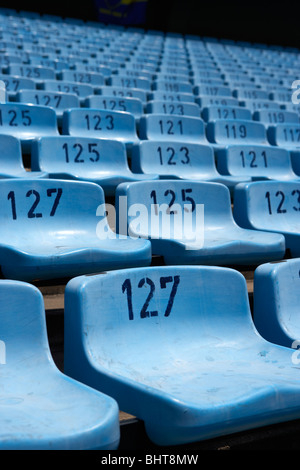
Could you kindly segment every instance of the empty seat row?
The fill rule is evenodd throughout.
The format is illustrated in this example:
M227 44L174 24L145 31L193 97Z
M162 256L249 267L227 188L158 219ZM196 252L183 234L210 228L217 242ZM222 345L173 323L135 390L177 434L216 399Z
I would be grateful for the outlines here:
M266 128L263 123L249 120L217 119L206 123L199 117L159 114L154 113L141 116L137 127L134 115L128 112L106 110L99 108L71 108L63 112L61 129L59 129L56 113L51 107L16 103L0 103L0 134L9 134L20 139L24 149L27 153L33 140L39 137L65 135L71 135L79 137L93 137L103 139L115 139L125 143L128 148L142 140L164 140L185 141L192 143L211 144L215 149L231 144L251 143L261 145L270 145L288 149L295 152L299 152L299 140L300 124L277 124Z
M0 217L5 222L1 233L0 266L4 277L19 280L29 280L66 278L82 274L129 267L146 266L150 264L153 255L162 257L166 264L243 265L256 265L269 261L283 259L288 248L293 258L299 256L299 231L297 219L300 189L300 182L263 181L239 183L234 189L234 204L232 209L229 188L220 183L170 179L127 182L119 184L116 189L115 205L107 204L102 187L94 183L61 179L37 178L0 179L0 195L2 202Z
M0 450L40 449L55 450L116 450L120 441L118 410L125 411L143 420L147 434L154 443L161 446L180 445L299 418L300 412L298 369L298 339L299 322L291 298L298 302L299 258L282 263L261 265L255 272L255 321L251 316L246 281L242 274L230 268L195 266L166 266L125 269L88 276L75 277L66 285L64 325L65 364L63 373L58 370L52 359L47 338L44 306L41 292L35 286L19 281L0 280L1 315L0 320L0 361L2 390L0 408Z

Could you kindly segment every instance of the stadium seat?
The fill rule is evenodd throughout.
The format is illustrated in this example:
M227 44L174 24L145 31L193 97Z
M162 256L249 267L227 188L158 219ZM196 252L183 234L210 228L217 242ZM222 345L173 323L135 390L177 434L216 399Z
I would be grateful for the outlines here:
M119 422L119 410L115 400L72 379L61 372L56 366L52 358L48 341L43 298L39 289L24 282L9 280L0 280L1 313L0 321L1 340L5 346L5 360L0 363L1 373L0 377L1 389L0 412L0 450L112 450L117 449L120 437Z
M208 144L205 134L205 130L204 121L200 118L186 116L170 115L160 114L146 114L141 116L139 124L139 136L141 140L155 140L159 141L161 140L186 142L193 143Z
M106 95L90 95L85 99L84 103L84 107L90 108L110 110L115 111L122 111L127 112L131 114L138 120L144 112L143 108L143 104L141 100L137 98L129 97L117 97Z
M7 70L8 75L14 75L26 78L33 80L36 84L40 84L43 80L48 79L56 79L56 75L55 70L51 68L33 65L27 64L10 64Z
M149 79L142 77L132 77L121 74L117 74L119 75L112 75L108 80L108 84L112 86L122 87L127 88L135 88L150 91L151 87L151 82Z
M0 216L3 222L0 240L0 266L4 277L21 281L62 278L90 272L99 272L103 270L142 265L148 265L151 261L151 248L149 240L137 240L117 236L110 228L106 214L104 195L102 188L95 184L87 182L43 179L13 179L9 180L0 180L0 195L3 202Z
M17 92L22 89L22 90L29 89L34 90L36 89L35 84L35 83L32 79L28 79L23 77L5 74L0 74L0 80L4 82L7 95L9 100L13 100Z
M213 121L217 119L252 120L252 115L250 110L239 106L220 106L212 105L202 109L201 115L205 122Z
M147 102L145 113L163 114L172 115L187 116L200 117L200 107L196 103L188 102L178 102L162 100L151 100Z
M248 120L220 119L215 120L207 123L206 132L208 141L216 147L220 147L232 144L246 144L269 145L269 144L265 127L262 123Z
M152 253L163 257L166 264L207 264L218 265L240 264L254 264L281 259L285 252L285 243L282 235L243 229L236 224L232 216L231 208L230 191L225 185L219 183L167 180L128 183L121 184L117 187L115 201L116 205L117 221L116 232L133 237L150 238L152 246Z
M265 109L261 110L258 110L253 113L253 120L261 122L269 126L275 124L282 123L295 124L299 124L299 117L297 113L285 110L279 109Z
M43 171L39 171L27 170L25 169L23 161L21 145L19 139L10 135L0 135L0 146L1 150L0 155L0 178L46 178L49 176L47 172Z
M254 272L253 307L253 314L254 322L258 331L267 341L287 347L297 349L299 345L300 334L299 309L299 288L300 258L295 258L276 263L266 263L259 266Z
M0 134L10 135L16 137L21 141L22 149L25 153L30 152L31 143L34 139L43 136L55 136L59 134L56 114L54 110L48 107L39 105L33 105L18 103L8 103L0 103Z
M31 166L33 170L46 172L50 178L71 180L88 181L96 183L102 187L106 195L111 197L115 195L115 189L120 183L128 181L136 181L150 179L158 179L158 175L152 174L147 175L134 173L129 169L126 152L126 146L121 141L83 137L63 136L37 139L32 145L31 160Z
M191 93L185 93L167 92L159 90L155 90L149 93L148 94L148 101L167 101L172 102L195 103L195 99L196 99L195 95Z
M231 190L235 185L242 181L249 181L252 179L247 176L241 176L221 175L216 169L213 149L208 145L171 141L157 141L145 140L132 147L131 158L131 168L136 173L142 173L150 175L154 173L159 175L160 179L177 179L197 181L206 181L217 182L227 185Z
M92 86L88 84L69 81L63 80L65 81L59 80L44 80L41 86L42 89L46 91L56 92L69 93L77 95L81 103L89 96L93 94L94 90Z
M298 214L300 210L300 182L296 181L258 181L249 183L242 183L236 186L234 192L234 205L233 212L236 222L242 227L256 230L280 233L285 236L286 246L290 251L292 257L296 257L300 256L300 227Z
M245 277L233 269L204 266L160 266L120 270L93 276L81 276L71 280L66 286L64 326L65 338L65 373L78 380L113 397L121 409L142 420L149 438L159 446L179 445L226 435L245 430L300 418L299 381L291 360L291 350L268 342L257 333L251 317Z
M115 86L109 85L111 86L102 86L98 89L97 90L97 94L104 95L104 96L123 97L130 97L139 99L144 104L142 105L146 104L147 100L147 90L140 89L134 88L128 88L119 86Z
M78 137L91 137L103 139L116 140L123 142L127 147L131 147L135 143L139 141L136 131L136 124L134 116L127 112L88 108L73 108L64 112L62 122L62 134Z
M300 124L290 124L278 124L268 127L267 133L270 144L276 146L288 149L288 150L295 151L299 152L300 148Z
M299 180L299 178L293 170L291 156L289 152L285 149L277 147L253 145L230 145L223 149L216 150L216 166L220 174L225 175L229 175L241 178L247 176L254 180Z
M105 76L99 73L93 72L89 72L73 70L64 70L59 73L59 79L63 81L68 81L75 82L83 84L87 84L91 86L96 90L100 87L105 84Z
M68 93L50 91L38 90L22 90L16 94L15 101L21 103L39 105L46 106L52 108L56 112L57 120L58 125L61 125L62 117L64 111L70 108L76 108L80 106L80 102L78 96L74 94Z

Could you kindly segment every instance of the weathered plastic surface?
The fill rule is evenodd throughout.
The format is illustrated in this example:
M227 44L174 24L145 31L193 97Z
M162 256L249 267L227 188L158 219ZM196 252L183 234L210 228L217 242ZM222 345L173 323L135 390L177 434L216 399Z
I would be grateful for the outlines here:
M41 292L36 287L23 282L8 280L0 280L1 313L0 318L0 336L1 340L0 371L1 394L0 401L0 450L74 450L117 449L119 441L119 410L115 400L64 375L53 362L48 343L44 306Z
M65 370L67 374L115 398L120 408L143 420L150 439L160 445L174 445L207 439L244 430L300 418L300 395L299 370L291 363L291 349L269 343L258 334L251 317L245 278L238 272L227 268L215 267L160 266L116 271L94 276L81 276L68 282L65 293Z

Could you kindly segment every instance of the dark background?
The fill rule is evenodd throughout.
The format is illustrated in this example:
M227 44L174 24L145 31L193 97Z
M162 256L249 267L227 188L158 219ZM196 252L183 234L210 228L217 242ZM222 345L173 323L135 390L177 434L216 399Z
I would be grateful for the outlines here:
M286 46L300 47L300 2L285 0L277 3L273 1L268 2L255 0L233 0L229 1L223 0L148 0L147 15L146 22L140 26L147 29L153 29L221 38ZM48 0L14 2L13 0L7 1L0 1L0 7L11 8L18 10L36 11L40 13L52 14L64 17L79 18L86 20L97 21L96 9L92 0L81 0L73 2L60 2Z

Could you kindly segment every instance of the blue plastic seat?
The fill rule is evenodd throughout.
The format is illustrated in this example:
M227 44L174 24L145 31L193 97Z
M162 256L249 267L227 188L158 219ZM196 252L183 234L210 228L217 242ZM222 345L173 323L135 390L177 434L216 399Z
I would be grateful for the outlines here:
M102 109L108 110L129 112L131 114L138 120L144 112L143 105L142 101L140 99L131 97L117 97L106 95L90 95L85 99L84 103L84 107Z
M136 173L142 173L150 175L154 173L159 175L160 179L177 179L197 181L205 181L218 182L224 184L231 189L238 183L242 181L248 181L252 178L245 176L240 176L236 177L228 174L228 176L222 175L216 169L214 153L212 148L208 145L171 141L155 141L147 140L133 146L131 154L131 168Z
M201 116L206 122L213 121L217 119L222 119L243 120L252 120L252 115L251 111L245 108L238 106L220 106L212 105L202 109Z
M148 101L165 101L172 102L195 103L195 97L196 96L191 93L185 93L167 92L159 90L154 90L148 94Z
M257 333L251 317L245 278L241 273L232 269L217 267L161 266L121 270L94 276L82 276L72 280L67 284L65 292L65 370L67 374L113 397L118 403L120 408L143 420L147 434L154 443L165 446L185 444L281 422L300 418L300 386L297 374L291 360L291 350L268 342Z
M274 110L276 109L262 110L258 110L253 113L253 120L261 122L265 124L265 125L269 125L281 123L295 124L299 124L299 117L297 113L285 110L280 109Z
M262 110L266 109L273 110L277 110L279 111L281 109L279 103L269 100L248 99L245 99L240 101L241 106L245 107L251 111L253 113L258 110Z
M300 124L291 124L285 123L287 124L279 124L273 125L269 127L267 133L268 139L271 145L273 145L288 149L292 151L296 151L299 152L300 148Z
M208 141L216 147L224 146L232 144L236 145L239 144L246 144L269 145L269 144L265 127L262 123L248 120L220 119L215 120L207 123L206 130Z
M72 379L61 372L53 362L48 343L44 304L41 292L34 286L21 281L0 280L1 313L0 318L1 340L5 346L5 361L0 362L1 373L0 377L1 389L0 412L0 450L76 450L117 449L120 437L118 407L115 400Z
M83 137L63 136L58 137L42 138L36 140L32 145L31 160L31 168L36 171L42 171L47 173L50 178L84 181L90 181L99 184L103 189L106 196L114 196L116 187L122 182L131 181L136 181L148 179L158 179L158 176L153 173L146 175L133 173L129 168L127 160L126 147L121 141Z
M199 116L199 118L188 116L158 114L145 114L140 118L139 127L139 135L140 139L155 140L179 141L183 142L208 144L205 134L205 129L204 122Z
M0 180L0 195L3 202L0 217L3 222L0 238L0 265L4 277L24 281L28 280L70 277L80 274L124 267L147 265L151 262L151 249L150 242L146 240L137 240L117 236L109 226L105 207L104 192L100 186L87 182L32 178L34 179L22 179Z
M0 134L10 135L19 139L25 152L30 151L30 147L33 140L41 136L54 136L58 135L57 118L55 111L49 107L37 105L33 105L18 103L8 103L0 103Z
M116 140L123 142L129 147L133 144L139 141L136 131L136 124L134 116L129 113L121 111L113 111L94 108L74 108L64 112L62 123L62 134L80 137L91 137L103 139Z
M235 187L233 215L235 219L240 226L254 230L261 230L284 234L286 242L286 247L290 250L292 257L296 257L300 256L300 225L299 221L300 201L300 181L258 181L249 183L241 183Z
M269 263L263 264L256 269L254 273L254 279L253 316L256 327L261 335L268 341L291 348L297 349L299 345L300 332L299 311L298 307L300 299L298 286L299 282L300 262L299 258L284 260L279 263ZM299 352L296 358L299 365Z
M240 100L247 99L268 100L269 98L269 92L265 90L256 89L252 88L241 88L243 87L233 90L233 96L234 96Z
M119 75L113 75L109 78L108 83L109 85L113 86L129 88L133 88L140 89L148 91L151 89L151 81L148 79L144 77L132 77L121 74L117 74Z
M6 91L9 99L13 99L18 91L22 89L30 89L34 90L36 87L35 88L35 83L33 80L17 76L10 75L6 74L0 74L0 80L4 81Z
M69 93L77 95L81 102L85 100L89 96L93 94L94 90L92 86L88 84L69 81L63 80L65 81L59 80L44 80L41 86L43 90L54 92L58 91L64 93Z
M278 147L253 145L250 144L246 145L230 145L222 149L216 150L216 166L220 174L225 175L231 175L237 177L243 177L248 176L253 180L280 180L284 181L289 180L299 180L298 176L294 171L292 167L292 162L290 153L286 150Z
M213 265L246 264L255 264L282 258L285 252L285 244L283 235L264 232L257 233L253 230L246 230L238 226L233 219L231 207L230 191L225 185L213 182L204 182L169 180L121 183L116 190L117 232L134 237L149 238L151 241L153 254L162 256L166 264L209 264Z
M26 170L24 166L22 155L21 143L17 138L10 135L0 135L0 146L1 150L0 155L0 178L44 178L48 177L48 173L44 171L37 171L31 170Z
M215 96L213 97L220 96L224 96L233 97L230 87L224 86L211 85L207 85L201 84L203 85L195 85L194 89L194 93L197 95L202 96Z
M239 106L239 101L235 98L227 96L223 96L203 95L201 96L197 96L196 95L195 100L199 105L202 109L209 106L213 105L222 106Z
M46 106L51 108L55 111L57 118L58 125L60 125L64 111L70 108L76 108L80 106L80 101L76 94L67 93L51 91L37 90L22 90L16 94L15 101L22 103L38 105Z
M56 74L54 69L49 68L35 65L25 64L11 64L7 71L9 75L16 75L21 77L28 78L38 83L39 83L46 79L56 79Z
M102 86L97 90L97 94L98 93L105 96L122 97L128 97L137 98L141 100L144 105L147 101L147 91L142 89L113 86L112 85L110 86Z
M160 100L151 100L147 102L145 112L148 113L161 114L185 116L200 117L200 108L197 103L187 102L179 102Z
M91 85L94 88L98 88L105 84L105 76L99 73L73 70L67 70L60 71L59 76L60 80L65 81L77 82L78 83Z
M163 80L159 79L161 80L154 80L152 83L152 89L154 90L167 92L178 93L186 93L193 94L193 87L191 83L185 81L183 82L179 82Z

